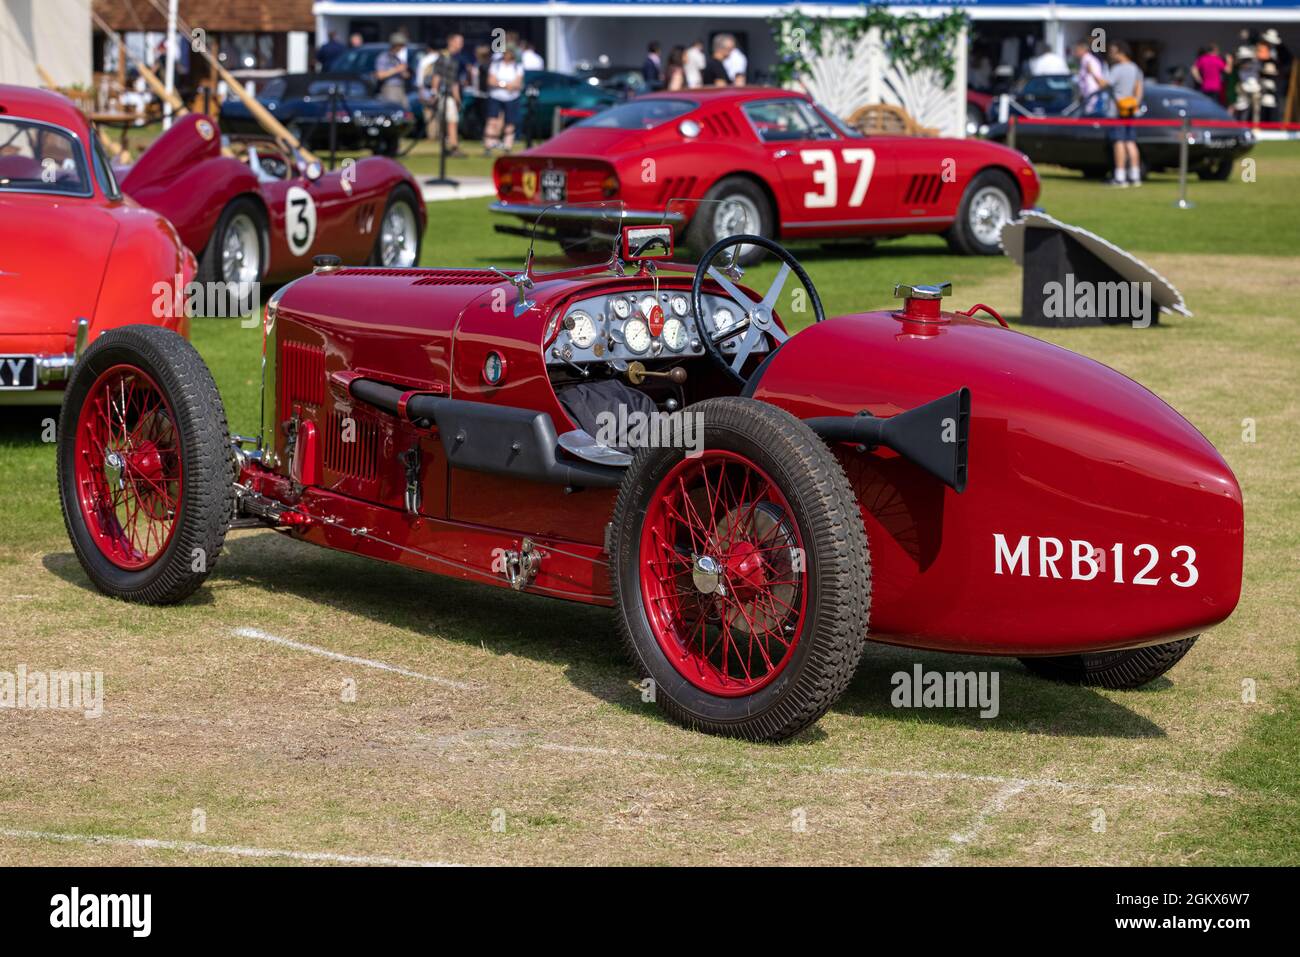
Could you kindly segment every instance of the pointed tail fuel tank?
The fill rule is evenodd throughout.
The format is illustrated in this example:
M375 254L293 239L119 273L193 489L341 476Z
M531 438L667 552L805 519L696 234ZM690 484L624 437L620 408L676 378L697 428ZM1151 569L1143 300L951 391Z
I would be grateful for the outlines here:
M873 572L872 637L947 650L1016 655L1077 653L1158 643L1200 633L1229 616L1240 596L1243 540L1242 496L1234 475L1212 444L1170 406L1142 386L1104 365L1041 340L941 308L942 287L903 287L908 300L902 309L837 317L801 331L769 361L752 395L787 409L831 441L857 495L870 544Z

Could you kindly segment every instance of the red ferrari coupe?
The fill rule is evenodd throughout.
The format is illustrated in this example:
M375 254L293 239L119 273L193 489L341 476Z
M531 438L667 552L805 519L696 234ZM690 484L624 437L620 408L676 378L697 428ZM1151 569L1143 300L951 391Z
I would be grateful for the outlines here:
M87 344L107 329L129 324L153 324L187 335L189 326L182 310L157 315L158 283L187 283L195 276L195 261L168 220L123 196L112 170L83 114L63 96L30 88L0 85L0 405L59 404L72 367Z
M565 216L565 225L553 237L569 248L582 243L591 228L592 201L620 200L631 222L660 222L667 205L669 219L698 253L727 235L745 232L783 240L857 237L884 238L917 233L943 234L955 250L969 254L998 255L1001 227L1038 199L1039 181L1030 160L1018 151L981 141L935 138L861 135L804 95L777 89L751 87L659 93L639 97L592 117L519 156L499 158L493 170L498 197L491 210L532 222L543 208L557 204L547 217ZM761 254L755 246L741 262Z
M123 189L136 201L169 217L185 242L199 257L201 280L233 283L288 280L309 271L313 254L338 254L346 263L406 267L417 265L427 215L417 181L404 167L390 159L370 156L325 173L318 164L305 164L268 138L233 143L234 156L223 154L221 134L213 118L194 113L178 119L129 169L120 170Z

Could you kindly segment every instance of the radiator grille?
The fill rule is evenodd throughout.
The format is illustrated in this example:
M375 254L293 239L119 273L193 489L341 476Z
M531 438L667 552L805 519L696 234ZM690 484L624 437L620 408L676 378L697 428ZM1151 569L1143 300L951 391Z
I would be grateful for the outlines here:
M325 353L322 347L295 341L284 341L281 346L280 367L281 401L282 416L288 418L294 404L318 405L323 401L325 384Z
M335 409L326 430L324 448L324 463L326 468L340 475L362 480L371 480L375 479L379 439L379 428L373 420L354 414Z

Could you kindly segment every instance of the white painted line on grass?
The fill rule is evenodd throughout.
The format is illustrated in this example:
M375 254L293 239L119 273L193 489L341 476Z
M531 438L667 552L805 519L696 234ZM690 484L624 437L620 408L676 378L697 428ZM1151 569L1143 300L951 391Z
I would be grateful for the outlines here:
M795 772L853 776L869 776L928 781L944 781L988 783L1010 786L1044 788L1068 792L1114 791L1144 794L1231 797L1232 790L1210 786L1184 787L1167 785L1099 782L1095 783L957 772L885 769L866 766L835 766L800 763L788 765L772 762L687 755L676 755L627 749L565 744L554 742L539 742L528 745L539 750L563 753L599 755L654 761L673 761L693 764L745 768L789 773Z
M924 863L924 866L945 866L950 864L957 851L972 844L975 840L989 825L992 818L1005 811L1011 800L1029 786L1029 782L1016 782L1012 781L1002 786L980 810L972 823L963 831L951 834L947 843L935 849Z
M224 845L215 845L193 842L140 838L130 838L106 835L87 835L4 828L0 828L0 837L52 841L90 845L118 846L152 850L172 850L187 853L207 853L249 858L279 858L311 863L324 863L377 866L420 867L452 867L457 865L440 861L421 861L395 858Z
M356 665L377 669L459 690L473 690L473 685L439 677L427 675L382 662L347 655L275 635L254 628L243 627L232 630L236 636L263 641Z

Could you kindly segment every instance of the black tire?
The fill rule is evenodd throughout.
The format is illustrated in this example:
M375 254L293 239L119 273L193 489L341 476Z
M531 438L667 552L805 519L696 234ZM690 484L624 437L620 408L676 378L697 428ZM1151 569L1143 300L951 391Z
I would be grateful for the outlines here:
M255 227L258 244L259 280L265 276L269 250L267 221L262 207L258 202L246 196L241 196L231 201L223 210L205 248L200 256L197 279L201 282L231 282L236 281L224 274L222 252L227 234L238 217L245 216L251 220Z
M1213 181L1226 181L1231 175L1234 168L1234 159L1229 157L1216 160L1208 163L1196 172L1200 180Z
M177 333L157 327L132 325L105 332L89 347L74 368L60 415L57 454L59 493L64 520L73 548L86 574L100 591L115 598L149 604L174 604L191 594L210 573L220 553L233 511L237 466L233 455L222 401L209 370L191 344ZM170 426L178 441L182 480L169 540L149 565L129 571L110 560L95 540L82 509L76 466L78 428L91 390L101 376L118 365L142 372L155 382L171 410Z
M983 238L976 234L972 219L972 203L977 195L986 189L994 189L1002 194L1011 219L1016 219L1020 209L1020 193L1010 176L999 170L985 170L974 177L963 194L955 221L946 234L950 248L963 255L1002 255L1002 250L997 237Z
M697 258L718 241L727 237L715 229L713 211L717 210L715 203L733 199L749 207L756 212L759 222L739 230L734 234L752 234L771 239L775 237L775 225L771 204L762 188L752 180L743 176L730 176L721 180L707 191L686 231L686 242ZM750 265L762 259L763 250L752 247L738 259L741 265Z
M688 458L682 448L642 448L636 455L621 486L613 515L611 535L611 580L624 646L639 676L649 676L655 683L655 700L669 717L685 726L710 733L754 740L776 741L790 737L817 721L846 689L861 658L866 641L871 583L868 543L853 491L832 452L808 427L783 410L751 399L724 397L693 404L685 413L697 415L702 426L702 455L715 451L738 453L763 470L788 503L790 515L781 514L778 521L792 520L803 546L807 611L787 658L768 683L742 696L723 696L699 687L674 666L657 640L648 618L641 586L641 536L663 479Z
M1037 676L1061 682L1116 690L1137 688L1164 674L1182 659L1196 642L1196 636L1182 640L1134 649L1050 657L1030 657L1020 659L1028 670Z
M413 261L409 266L414 267L419 265L422 248L422 231L419 225L419 201L410 186L405 183L399 183L389 193L383 213L377 222L375 241L368 262L369 266L383 266L383 247L384 224L391 210L398 205L405 205L409 210L415 229L414 240L415 244Z

